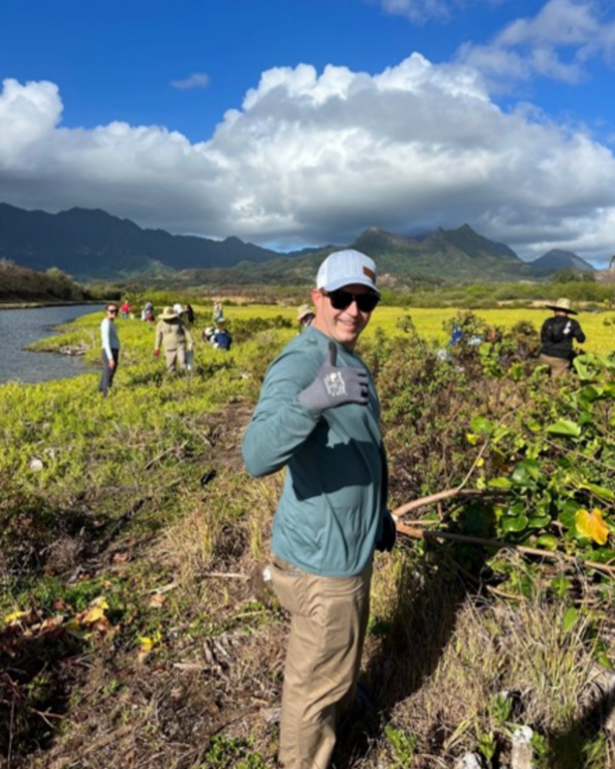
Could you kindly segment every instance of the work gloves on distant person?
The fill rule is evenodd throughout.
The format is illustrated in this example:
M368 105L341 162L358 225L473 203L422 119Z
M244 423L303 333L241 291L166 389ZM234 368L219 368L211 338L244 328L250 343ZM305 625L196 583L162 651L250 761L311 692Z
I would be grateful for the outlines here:
M338 368L336 364L337 356L337 346L332 340L329 344L329 357L323 364L318 372L314 381L298 395L298 399L301 404L311 409L322 410L336 407L350 403L365 405L368 403L368 374L363 368L351 367Z
M389 510L387 510L384 515L382 533L380 538L376 543L376 550L389 552L393 549L396 539L396 527L395 520Z

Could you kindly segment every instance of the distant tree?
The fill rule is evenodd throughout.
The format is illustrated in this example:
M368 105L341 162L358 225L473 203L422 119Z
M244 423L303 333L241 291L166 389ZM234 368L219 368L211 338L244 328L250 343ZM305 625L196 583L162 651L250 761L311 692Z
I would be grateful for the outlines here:
M552 279L552 283L569 283L578 281L578 272L571 268L564 268L559 270L558 270L553 274Z
M52 281L54 285L54 293L61 298L65 300L70 300L77 298L78 288L70 276L60 269L56 267L50 267L45 273Z

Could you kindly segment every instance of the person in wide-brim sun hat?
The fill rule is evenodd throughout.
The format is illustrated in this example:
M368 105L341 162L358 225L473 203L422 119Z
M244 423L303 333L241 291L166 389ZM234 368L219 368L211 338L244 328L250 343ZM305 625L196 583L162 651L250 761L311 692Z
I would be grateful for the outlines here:
M168 306L163 309L156 327L156 332L154 356L158 357L161 347L164 349L167 371L172 372L176 370L183 371L187 370L187 351L193 351L194 341L189 329L185 327L179 315L174 308Z
M555 304L547 305L547 308L553 310L554 315L543 323L541 330L541 353L538 362L549 367L550 376L557 377L565 374L571 370L573 360L576 354L573 345L573 339L582 345L585 341L585 336L578 321L569 316L578 314L571 307L571 301L566 298L559 298Z
M159 319L167 321L175 319L179 317L178 313L170 306L164 307Z
M315 313L311 306L307 304L303 304L298 308L297 315L297 319L300 324L304 327L310 326L315 317Z
M560 312L572 315L577 315L578 313L571 308L571 301L566 298L559 298L554 304L550 304L546 305L547 308L552 310L556 312Z

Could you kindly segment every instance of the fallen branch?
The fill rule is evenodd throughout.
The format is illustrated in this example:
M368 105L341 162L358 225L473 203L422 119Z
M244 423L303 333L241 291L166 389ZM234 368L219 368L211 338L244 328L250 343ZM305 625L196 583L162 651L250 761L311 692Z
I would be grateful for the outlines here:
M555 561L561 560L587 568L601 571L610 575L615 575L615 567L600 563L585 560L581 558L556 551L551 551L505 542L500 540L490 539L441 531L426 530L410 527L398 521L395 526L399 532L415 539L435 540L442 539L449 541L471 544L499 549L511 549L526 555L531 555Z
M483 496L485 492L478 490L464 490L462 483L460 486L418 499L405 504L391 511L393 515L397 520L407 513L418 508L460 495L475 496Z
M473 490L463 490L480 461L489 444L488 441L484 443L466 475L462 481L457 487L434 494L405 504L393 510L392 513L395 519L398 519L406 513L425 505L451 498L460 494L479 495L484 492ZM499 421L501 423L508 414Z
M207 578L214 578L233 579L248 580L250 575L241 573L233 572L207 572L205 573L199 573L198 577Z
M471 495L483 495L487 493L493 493L493 490L463 490L481 460L484 453L489 445L489 441L486 441L475 458L469 470L466 475L458 486L408 503L397 508L392 511L395 521L412 510L462 494ZM500 426L509 416L518 410L515 408L501 417L496 426Z

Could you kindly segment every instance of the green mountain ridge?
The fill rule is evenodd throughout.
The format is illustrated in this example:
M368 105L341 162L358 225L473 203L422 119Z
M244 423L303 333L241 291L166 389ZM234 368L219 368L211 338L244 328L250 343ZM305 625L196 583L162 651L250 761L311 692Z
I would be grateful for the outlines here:
M173 235L163 230L143 229L129 219L120 219L101 210L75 208L56 214L22 209L0 202L0 257L31 269L42 271L55 267L80 280L102 279L106 280L151 279L158 284L172 277L184 285L202 283L308 285L312 283L319 264L326 255L336 249L347 247L365 251L377 261L380 275L408 282L420 278L436 281L492 282L540 279L561 269L593 269L584 260L569 252L550 252L534 263L523 262L507 245L485 238L466 224L454 230L438 229L420 236L408 237L370 226L349 246L326 246L284 254L245 242L234 236L219 241L193 236Z
M231 266L243 260L264 261L276 256L276 252L230 237L220 242L199 237L173 235L161 229L153 230L142 229L132 221L113 216L101 210L75 208L53 215L42 211L26 211L1 202L0 207L0 256L32 269L41 270L56 267L80 279L102 278L107 279L119 278L145 272L158 272L162 269L176 270L222 266Z
M532 262L533 269L539 274L548 274L558 270L567 269L579 271L596 271L593 266L577 255L572 252L560 249L553 249Z

